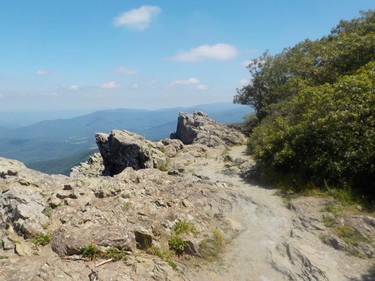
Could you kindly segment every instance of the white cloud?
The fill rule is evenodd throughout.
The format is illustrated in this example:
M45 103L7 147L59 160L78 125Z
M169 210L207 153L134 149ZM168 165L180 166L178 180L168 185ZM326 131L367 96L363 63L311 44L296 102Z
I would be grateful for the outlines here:
M120 87L120 84L115 81L112 81L102 84L101 88L108 89L115 89Z
M200 84L200 85L197 86L197 89L203 91L203 90L207 90L209 88L205 85Z
M141 31L147 28L152 20L156 18L161 12L161 8L157 6L150 6L144 5L139 8L130 10L123 13L114 19L114 26L126 26L132 29Z
M233 46L228 44L223 44L209 45L205 44L187 51L179 51L172 59L179 61L192 62L206 59L223 60L221 61L228 60L235 57L238 53L237 49Z
M134 75L138 74L138 71L129 69L122 66L114 70L114 72L127 75Z
M242 79L238 82L243 86L249 85L250 81L249 79Z
M40 69L36 71L35 74L35 75L39 76L43 76L50 75L51 73L51 72L46 70Z
M138 89L139 88L139 84L137 83L133 84L132 84L130 88L133 89Z
M68 88L73 91L79 90L79 86L77 85L72 85Z
M191 78L190 78L186 80L175 80L170 83L170 86L183 85L190 85L199 84L199 80L193 77Z

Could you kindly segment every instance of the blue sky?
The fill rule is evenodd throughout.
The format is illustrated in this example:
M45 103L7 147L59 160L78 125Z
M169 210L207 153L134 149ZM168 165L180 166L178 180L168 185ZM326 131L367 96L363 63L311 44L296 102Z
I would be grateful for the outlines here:
M359 16L359 10L375 9L374 0L364 0L231 0L194 0L144 1L131 0L0 0L0 111L83 109L126 108L137 108L152 109L219 102L231 102L236 90L251 77L245 67L246 62L268 50L274 54L305 39L316 39L328 34L340 19L349 19Z

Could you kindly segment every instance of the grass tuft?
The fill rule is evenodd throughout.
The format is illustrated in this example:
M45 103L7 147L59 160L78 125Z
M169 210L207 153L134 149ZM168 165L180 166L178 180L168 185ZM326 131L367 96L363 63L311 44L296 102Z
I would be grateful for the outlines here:
M225 246L225 240L224 236L222 232L216 229L212 231L212 237L203 240L199 245L199 252L203 258L210 260L218 257L220 253L222 253L223 250Z
M31 238L30 241L36 245L40 245L43 246L49 244L52 238L50 234L42 234Z

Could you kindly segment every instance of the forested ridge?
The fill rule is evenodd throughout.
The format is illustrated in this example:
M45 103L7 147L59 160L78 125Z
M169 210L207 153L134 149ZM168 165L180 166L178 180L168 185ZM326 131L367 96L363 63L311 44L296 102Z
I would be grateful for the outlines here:
M257 161L261 173L286 177L299 184L300 188L308 186L346 188L352 188L373 196L375 192L375 30L375 10L361 12L361 17L346 21L342 20L327 36L315 41L306 40L275 55L267 52L252 61L248 67L252 78L250 84L238 89L234 99L235 103L247 104L255 108L255 115L248 118L245 122L246 129L251 132L248 142L249 151Z

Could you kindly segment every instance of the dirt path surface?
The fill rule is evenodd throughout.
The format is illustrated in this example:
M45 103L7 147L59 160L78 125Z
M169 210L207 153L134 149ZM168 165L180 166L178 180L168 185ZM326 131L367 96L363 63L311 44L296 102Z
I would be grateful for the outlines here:
M374 263L373 259L362 259L348 255L324 244L319 237L324 227L320 220L321 214L319 214L322 202L307 198L301 203L299 212L288 209L282 199L276 195L274 190L263 188L249 183L240 177L240 166L251 165L245 153L246 146L237 146L227 150L213 149L208 151L206 159L189 161L187 167L195 177L213 182L232 192L236 198L243 198L243 200L236 199L231 213L225 214L234 228L238 229L238 236L231 242L222 258L208 267L200 265L197 270L189 273L189 279L194 280L221 281L267 281L290 280L337 280L366 281L375 280L374 274L365 274ZM306 213L315 208L316 213Z

